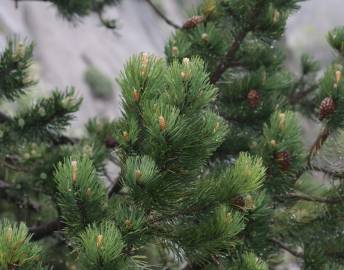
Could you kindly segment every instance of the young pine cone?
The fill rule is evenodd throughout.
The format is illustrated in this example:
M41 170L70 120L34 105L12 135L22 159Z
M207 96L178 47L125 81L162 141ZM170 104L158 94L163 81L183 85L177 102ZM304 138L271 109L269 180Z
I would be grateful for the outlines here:
M260 101L260 95L258 91L253 89L251 90L250 90L247 96L247 101L250 107L252 108L256 108Z
M105 140L105 144L107 148L113 148L117 146L117 142L113 137L109 135L110 136L107 136Z
M290 156L288 152L289 151L280 151L282 152L277 152L275 155L275 159L281 170L286 171L288 171L290 166Z
M334 100L333 101L332 97L325 97L327 98L323 99L320 105L320 114L319 119L322 120L325 118L327 118L336 111L336 106Z
M182 27L184 29L190 29L194 28L198 25L203 22L205 18L203 17L205 16L194 16L192 17L185 22Z

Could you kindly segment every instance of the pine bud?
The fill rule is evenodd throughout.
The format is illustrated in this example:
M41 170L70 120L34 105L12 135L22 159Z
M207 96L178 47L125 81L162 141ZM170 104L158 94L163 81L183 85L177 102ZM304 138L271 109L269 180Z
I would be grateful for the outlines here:
M25 120L23 118L19 118L18 121L18 125L21 129L22 128L25 126Z
M148 54L149 53L143 52L141 58L141 62L143 67L146 67L148 64L148 59L149 61Z
M75 160L71 161L72 177L72 183L75 184L77 180L77 162L78 161Z
M104 236L101 234L99 234L96 239L96 247L99 248L102 244Z
M248 209L253 209L255 208L254 201L251 195L247 195L245 198L245 208Z
M278 145L277 144L276 139L275 141L274 139L270 141L271 146L274 148Z
M216 0L206 0L208 1L204 1L202 5L202 13L207 17L208 17L215 13L216 11L216 7L217 5Z
M145 51L143 54L142 52L141 61L141 67L142 65L141 71L141 75L143 76L145 75L147 71L148 61L149 60L148 55Z
M262 85L265 85L267 78L267 74L265 70L262 72Z
M174 57L178 56L179 52L179 49L175 46L173 46L172 49L172 54Z
M126 131L123 132L123 137L126 142L129 142L130 137L129 139L129 133Z
M130 219L126 219L128 220L125 220L125 223L124 221L126 229L128 230L132 229L133 225L132 221Z
M280 17L280 13L276 8L273 12L272 20L273 24L277 23L279 21Z
M337 70L336 73L336 84L338 84L340 82L342 75L341 71Z
M208 43L209 42L209 38L207 33L204 33L201 35L201 39L206 43Z
M13 230L11 226L7 228L6 234L6 238L8 242L12 240L13 234Z
M140 98L140 92L137 90L135 88L132 94L132 97L135 102L138 102Z
M13 55L15 60L18 61L22 59L24 57L25 53L25 47L24 43L20 42L19 41L16 45L14 53L14 55Z
M183 65L188 66L190 62L190 59L186 57L182 59L184 60L182 61Z
M284 129L285 127L285 117L286 117L285 113L280 113L279 116L279 127L280 129Z
M166 128L166 121L164 117L163 116L159 116L159 126L161 131L164 131Z
M92 193L92 192L91 188L87 188L86 192L86 196L89 197L91 197Z
M142 174L141 170L137 169L135 172L135 176L136 180L139 180L141 178Z
M220 124L218 121L215 126L213 131L214 133L219 129L220 125Z
M194 28L205 20L205 17L203 16L194 16L192 17L185 22L182 27L184 29L192 29Z

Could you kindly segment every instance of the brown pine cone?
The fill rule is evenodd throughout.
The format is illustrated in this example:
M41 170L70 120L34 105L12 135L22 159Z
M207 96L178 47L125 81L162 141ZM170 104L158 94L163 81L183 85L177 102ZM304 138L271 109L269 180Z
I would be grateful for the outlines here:
M117 146L117 142L113 137L109 135L110 136L107 136L105 140L105 144L107 148L113 148Z
M184 29L192 29L196 27L196 26L204 21L205 17L203 16L194 16L192 17L185 22L182 27Z
M275 155L275 159L281 170L286 171L288 171L290 166L290 156L288 152L289 151L280 151L282 152L277 152Z
M251 90L250 90L247 96L247 101L250 107L252 108L256 108L260 101L260 95L258 91L253 89Z
M322 120L325 118L327 118L332 114L334 113L336 109L336 105L332 97L325 97L327 98L323 99L320 105L320 114L319 119Z
M233 205L239 208L244 208L245 206L245 198L244 200L243 196L238 196L234 198L232 202Z

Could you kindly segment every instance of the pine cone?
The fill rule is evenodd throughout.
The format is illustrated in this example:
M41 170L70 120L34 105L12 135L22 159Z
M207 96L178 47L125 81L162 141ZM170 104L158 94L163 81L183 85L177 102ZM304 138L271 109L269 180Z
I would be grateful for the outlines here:
M117 146L117 142L113 137L109 135L110 136L107 136L105 140L105 144L107 148L113 148Z
M194 16L192 17L185 22L182 27L184 29L192 29L196 27L196 26L204 21L205 17L203 16Z
M260 95L257 90L251 89L253 90L250 90L247 96L247 100L250 107L252 108L256 108L260 101Z
M327 97L321 102L320 107L320 115L319 119L322 120L325 118L327 118L332 114L334 113L336 109L336 105L332 97Z
M245 200L242 196L238 196L234 198L232 202L233 205L239 208L244 208L245 206Z
M280 151L282 152L277 152L275 155L275 159L281 170L286 171L288 171L290 166L290 156L288 152L289 151Z

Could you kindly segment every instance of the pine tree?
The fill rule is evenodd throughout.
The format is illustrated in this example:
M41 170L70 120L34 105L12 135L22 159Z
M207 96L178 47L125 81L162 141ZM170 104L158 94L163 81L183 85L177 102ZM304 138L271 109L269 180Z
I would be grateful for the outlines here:
M1 198L9 204L0 208L5 215L15 212L18 216L5 218L0 224L0 266L5 269L46 269L56 262L47 260L42 248L59 244L64 245L64 258L72 269L198 269L269 269L279 264L285 251L296 257L304 269L344 269L341 204L343 200L342 185L343 171L338 165L344 151L343 114L344 91L342 57L344 53L344 27L338 27L329 33L328 40L339 56L320 79L315 79L320 67L309 55L301 56L301 76L288 72L284 66L284 55L278 40L282 37L288 16L298 9L299 0L204 0L182 27L173 23L152 2L148 1L163 19L177 29L166 45L166 60L144 53L130 57L119 79L123 100L123 116L118 122L91 120L86 127L88 133L82 138L69 138L63 133L81 102L72 89L62 93L55 90L51 97L43 98L31 107L10 116L1 114L1 173L4 180L0 182ZM34 82L30 77L29 70L33 45L12 40L0 56L0 98L16 102ZM309 149L304 146L299 115L321 122L322 128ZM53 1L64 15L85 15L95 7L76 0L73 7L63 2ZM108 190L104 183L106 172L104 164L109 160L115 161L121 169L119 181ZM27 226L14 220L23 220L18 209L14 210L12 203L25 210ZM314 172L322 172L326 177L321 185L315 181ZM51 222L36 222L43 214ZM47 236L51 239L34 243Z

